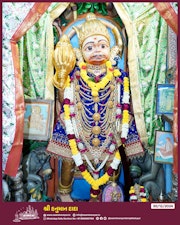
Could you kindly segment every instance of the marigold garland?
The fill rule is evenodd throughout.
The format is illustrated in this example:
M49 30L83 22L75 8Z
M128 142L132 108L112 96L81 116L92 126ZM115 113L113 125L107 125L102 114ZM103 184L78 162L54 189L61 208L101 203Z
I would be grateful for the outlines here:
M129 122L129 114L128 110L123 110L123 115L122 124L128 124Z
M80 74L83 80L87 83L88 87L92 90L91 95L95 97L99 95L98 94L99 90L104 88L109 82L109 81L113 80L112 79L114 75L116 77L121 75L120 71L116 69L116 70L113 69L110 61L107 61L106 64L107 68L107 72L105 76L100 81L96 83L90 79L90 78L87 74L86 68L86 63L82 62L80 64Z
M129 93L129 78L128 77L124 77L124 91Z
M78 148L74 133L73 132L69 134L68 135L69 143L74 161L79 168L81 172L82 176L91 186L91 197L97 197L97 196L100 192L99 187L105 184L109 181L110 176L112 176L114 171L115 170L116 170L120 162L121 158L119 151L116 151L113 161L107 171L104 175L97 179L94 179L91 175L87 170L85 165L83 163L80 151L79 152ZM89 79L89 77L87 74L86 68L86 64L84 62L80 63L80 72L81 78L85 81L92 92L91 93L93 97L98 96L98 93L100 89L102 89L112 80L113 76L118 78L117 79L117 83L120 76L121 76L121 72L117 69L114 70L110 61L106 61L107 70L107 74L100 81L96 83ZM70 99L68 96L68 98L64 100L64 116L66 128L66 132L68 129L69 124L72 128L71 116L70 111ZM122 124L122 130L124 124L128 124L129 122L129 115L128 108L127 106L123 109ZM125 76L123 80L124 90L124 95L127 95L123 98L127 99L128 96L129 98L129 79ZM66 88L70 88L71 84L71 80L69 75L65 85ZM125 100L125 105L129 104L128 100Z
M99 187L107 182L112 174L112 173L108 172L110 173L107 172L101 177L99 179L95 180L87 170L86 168L85 171L83 167L83 170L81 172L82 175L85 180L91 185L93 190L99 190ZM78 165L78 162L76 162L76 157L79 153L79 152L76 141L73 137L72 139L69 139L69 143L73 157L75 161L76 165ZM69 104L64 104L64 117L66 121L70 116L70 108ZM115 154L115 159L120 161L121 158L119 153L118 150ZM95 197L97 196L93 194L90 196ZM83 158L79 159L82 160L82 159ZM82 165L81 163L80 167ZM72 133L71 135L73 136Z
M129 192L130 196L130 200L131 202L135 202L140 201L141 202L147 202L148 201L146 197L146 194L144 186L140 186L140 197L139 201L138 199L136 195L134 186L131 186Z

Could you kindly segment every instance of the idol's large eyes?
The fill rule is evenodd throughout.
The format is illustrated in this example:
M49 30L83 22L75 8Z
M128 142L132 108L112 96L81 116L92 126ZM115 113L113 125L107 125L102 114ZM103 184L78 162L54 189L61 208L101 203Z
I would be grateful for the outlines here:
M104 49L109 48L109 44L105 41L104 40L100 41L99 45L101 49Z
M91 46L89 46L84 50L88 51L92 51L93 47Z
M87 52L91 52L93 49L93 45L91 44L87 44L89 45L85 45L83 49L83 50Z
M103 44L101 44L101 47L102 49L107 48L107 45Z

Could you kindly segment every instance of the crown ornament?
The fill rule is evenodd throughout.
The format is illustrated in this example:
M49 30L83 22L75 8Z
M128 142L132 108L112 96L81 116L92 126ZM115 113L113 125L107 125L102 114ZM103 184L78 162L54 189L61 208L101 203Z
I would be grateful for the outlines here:
M88 13L86 17L86 21L82 24L80 28L74 26L73 28L76 32L79 40L80 49L82 47L84 40L91 36L96 35L101 35L106 37L109 42L110 42L110 38L109 33L105 25L98 19L97 19L95 14L93 13Z

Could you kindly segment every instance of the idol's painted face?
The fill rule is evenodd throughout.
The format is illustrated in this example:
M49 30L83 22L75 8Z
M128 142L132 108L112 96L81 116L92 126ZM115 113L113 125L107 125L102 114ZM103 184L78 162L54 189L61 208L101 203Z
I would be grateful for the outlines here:
M82 47L82 51L84 59L87 63L96 65L100 65L104 63L108 60L109 60L110 56L110 45L108 40L106 37L99 35L95 35L88 37L83 43Z

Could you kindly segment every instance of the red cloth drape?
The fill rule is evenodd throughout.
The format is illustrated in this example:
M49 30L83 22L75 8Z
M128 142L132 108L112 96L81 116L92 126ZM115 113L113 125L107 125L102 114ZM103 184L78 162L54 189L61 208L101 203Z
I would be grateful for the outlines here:
M167 23L172 29L177 35L178 33L178 16L172 7L170 3L166 2L154 2L154 5L160 14L164 19Z
M51 3L49 2L44 3L42 2L38 2L40 3L35 3L31 10L29 12L26 17L13 36L12 35L11 41L11 45L13 64L14 68L15 80L15 109L16 123L15 134L13 144L7 160L6 167L4 173L10 176L16 176L17 171L19 166L21 157L23 142L24 119L24 114L25 108L24 97L22 81L20 70L19 50L18 48L17 41L37 22L47 9Z

